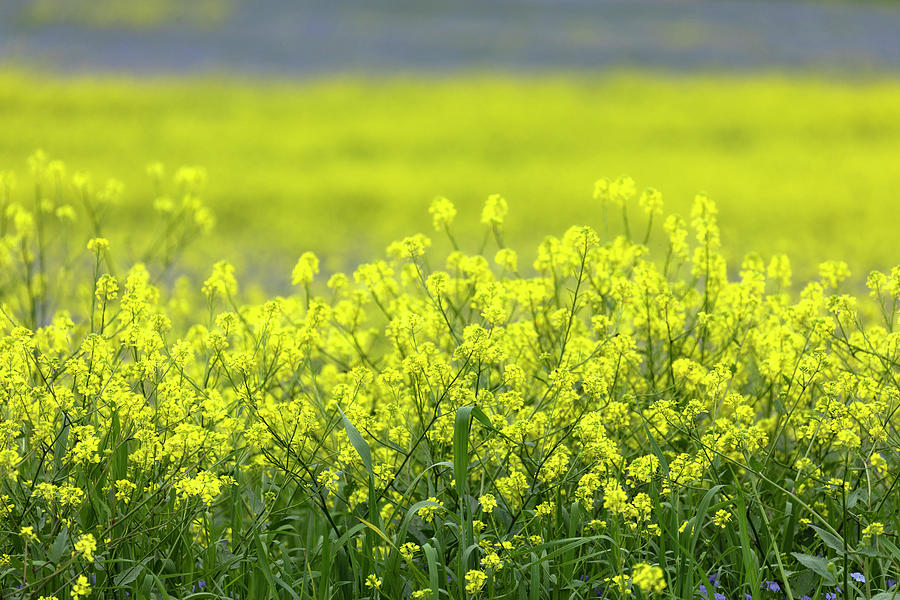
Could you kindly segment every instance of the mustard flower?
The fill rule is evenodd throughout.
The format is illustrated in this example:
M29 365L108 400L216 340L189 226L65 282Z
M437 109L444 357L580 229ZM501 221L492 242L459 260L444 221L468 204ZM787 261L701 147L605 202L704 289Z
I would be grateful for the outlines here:
M507 214L508 210L508 205L506 200L498 194L494 194L489 196L482 211L481 223L496 226L502 225Z
M649 215L658 215L663 213L663 202L661 192L653 188L648 188L643 191L638 202L641 208Z
M82 597L88 596L91 592L91 587L86 576L82 574L78 576L72 588L71 595L72 600L77 600Z
M87 249L92 252L97 253L102 253L107 251L110 247L110 243L108 239L100 237L89 239L87 245Z
M862 530L862 535L864 539L870 539L879 536L883 534L885 529L883 524L879 522L873 522L868 525Z
M648 593L659 594L665 589L666 583L663 570L658 566L652 566L646 563L637 563L632 569L632 580L633 584Z
M723 529L727 527L730 522L732 518L732 514L724 509L719 509L715 514L713 520L715 525Z
M435 513L443 508L443 506L437 497L430 497L426 499L436 505L432 505L421 507L416 513L425 521L430 523L433 521Z
M202 289L203 293L211 299L218 296L231 296L237 293L238 286L234 274L234 267L227 261L218 261L213 267L212 274L204 283Z
M37 542L39 537L35 534L33 526L24 526L20 528L19 534L25 541Z
M848 278L851 274L848 266L845 261L827 261L820 264L818 268L819 275L824 285L835 289L839 284Z
M486 494L479 497L479 503L485 513L491 513L497 505L497 501L493 494Z
M473 595L482 589L487 579L486 575L483 571L477 570L469 570L466 574L465 578L466 582L465 589L468 594Z
M313 282L315 275L319 273L319 261L316 255L311 252L304 252L298 260L292 272L292 285L307 285Z
M437 197L430 203L429 212L432 216L434 229L438 231L448 228L452 225L454 219L457 214L457 210L451 201L444 197Z
M97 548L97 542L92 534L88 533L83 535L75 542L74 546L75 554L80 554L85 561L94 562L94 554Z
M404 559L408 562L412 561L416 553L421 550L421 547L417 544L410 542L406 542L400 546L399 552Z
M518 255L514 250L507 248L502 248L495 254L494 261L496 264L504 269L514 273L518 271Z

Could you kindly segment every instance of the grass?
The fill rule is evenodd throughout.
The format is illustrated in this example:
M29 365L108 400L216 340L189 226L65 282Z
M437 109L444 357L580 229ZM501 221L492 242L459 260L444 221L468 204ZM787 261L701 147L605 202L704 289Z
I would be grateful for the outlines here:
M514 77L477 74L422 79L345 77L292 83L216 78L194 81L171 78L61 77L6 70L0 78L0 167L18 169L36 146L68 162L71 168L123 179L131 199L123 211L138 230L154 194L143 167L151 161L204 165L209 171L208 199L219 217L217 248L210 253L232 259L243 272L285 272L300 250L317 250L330 267L346 266L419 226L422 211L437 193L454 200L471 226L487 193L501 193L513 203L509 242L533 247L543 235L577 222L599 226L601 214L591 195L593 179L625 173L665 190L667 207L684 213L696 192L705 191L722 207L722 231L730 238L729 255L736 258L749 249L791 252L798 272L809 273L816 260L845 258L855 270L889 266L897 255L890 244L900 212L895 190L900 189L900 84L891 80L836 81L816 77L622 74L599 76Z

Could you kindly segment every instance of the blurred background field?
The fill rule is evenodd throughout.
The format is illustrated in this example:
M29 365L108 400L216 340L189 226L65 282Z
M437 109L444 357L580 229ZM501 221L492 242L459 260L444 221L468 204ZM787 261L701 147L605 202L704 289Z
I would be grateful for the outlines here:
M210 174L207 198L220 223L204 250L208 257L227 257L246 269L286 273L300 252L312 248L333 266L366 260L398 236L431 229L426 206L435 195L446 195L460 207L460 230L476 230L479 207L488 194L500 193L510 201L509 242L526 248L576 222L600 226L599 208L590 196L595 178L625 174L661 190L668 205L685 212L695 192L704 191L719 203L728 254L790 252L802 274L821 259L845 258L858 273L900 262L892 240L900 212L900 79L900 10L891 3L780 2L599 2L464 3L258 2L143 3L12 0L0 9L0 167L24 172L27 155L38 146L75 169L124 180L127 202L119 209L138 234L151 211L153 186L143 170L148 162L204 165Z

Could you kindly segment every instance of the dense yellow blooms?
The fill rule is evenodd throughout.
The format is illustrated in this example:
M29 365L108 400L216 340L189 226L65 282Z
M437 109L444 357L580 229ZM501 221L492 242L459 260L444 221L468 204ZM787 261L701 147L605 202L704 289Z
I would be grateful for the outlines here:
M689 217L657 220L652 242L623 235L608 239L591 227L577 226L544 239L529 262L504 246L500 233L509 206L500 196L490 196L482 216L497 246L470 254L460 249L435 257L431 238L416 233L389 245L386 254L345 273L321 274L317 256L304 252L291 274L298 293L269 299L238 283L238 271L229 262L216 262L208 278L167 283L175 239L130 266L86 219L49 220L68 192L61 191L45 212L11 199L0 225L0 518L10 535L0 539L0 554L11 557L2 584L26 582L36 598L56 575L35 573L25 559L59 564L74 599L112 587L105 578L89 584L76 564L125 580L145 557L128 554L135 547L166 549L226 580L231 569L265 555L273 569L323 580L326 547L341 545L334 569L355 573L352 593L421 598L429 581L471 595L504 589L526 575L579 578L573 564L620 594L657 594L677 585L658 550L662 539L684 546L690 538L734 548L736 530L758 537L770 517L797 528L794 536L824 552L816 533L855 523L847 542L875 550L892 534L892 480L897 468L900 336L895 330L900 273L869 275L864 296L849 286L847 265L824 262L818 277L793 293L787 257L749 254L734 271L724 262L716 205L700 194ZM662 197L625 177L596 183L597 200L632 213L631 227L654 224ZM206 175L191 169L176 171L175 194L190 196L193 215ZM115 183L96 191L83 177L67 182L94 202L111 202L122 192ZM456 211L448 200L436 199L431 210L435 228L449 232ZM65 170L37 157L38 183L62 180ZM41 246L40 227L56 233L61 246ZM202 579L170 583L183 596ZM706 513L690 513L708 492ZM719 558L703 553L710 573ZM568 566L549 561L565 555Z

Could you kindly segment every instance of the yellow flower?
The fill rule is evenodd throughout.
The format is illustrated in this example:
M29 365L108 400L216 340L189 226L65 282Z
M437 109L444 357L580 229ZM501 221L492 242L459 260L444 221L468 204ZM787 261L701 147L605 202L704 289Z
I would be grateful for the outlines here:
M833 288L837 287L840 283L848 278L851 274L847 263L843 261L827 261L820 264L818 268L820 276L824 285Z
M419 509L417 513L423 520L430 523L434 518L434 514L439 510L443 508L439 500L435 497L428 497L427 501L437 504L438 506L433 505L425 506Z
M77 600L82 597L90 594L91 588L85 575L79 575L71 590L71 596L72 600Z
M497 553L492 551L487 553L482 560L482 566L491 569L495 571L500 570L503 566L503 562Z
M426 251L431 245L431 240L426 236L422 234L417 234L405 238L389 245L387 249L387 254L392 257L398 259L412 259L424 255Z
M468 594L473 595L480 591L486 581L487 577L485 573L479 570L471 570L466 573L465 579L466 583L465 588Z
M517 272L518 260L518 255L514 250L507 248L503 248L496 253L494 260L497 265L513 273Z
M646 592L651 593L660 593L666 588L666 583L663 570L658 566L652 566L646 563L637 563L632 570L632 583Z
M432 216L434 229L438 231L450 227L457 213L456 209L452 202L446 198L442 197L437 197L430 203L429 212Z
M641 207L648 215L661 214L663 213L663 207L662 194L657 190L653 188L647 188L640 197L638 202Z
M369 574L366 579L365 584L367 588L374 589L380 589L382 583L382 579L378 578L375 574Z
M555 509L555 503L551 501L547 501L537 505L535 508L535 515L539 517L545 517L551 515Z
M115 482L115 490L116 488L115 498L119 501L121 501L127 505L130 501L132 492L136 490L136 484L126 479L120 479Z
M92 252L100 253L104 252L109 249L110 244L109 240L105 238L93 238L87 242L87 249Z
M879 522L872 522L862 530L863 538L867 540L873 537L879 536L884 533L884 525Z
M234 275L234 267L227 261L218 261L213 267L212 274L204 283L202 289L204 294L211 298L218 296L227 296L234 295L237 291L237 282Z
M113 275L107 274L102 274L96 282L95 293L96 298L102 302L106 302L114 300L117 297L119 288L118 283Z
M478 498L482 509L486 513L490 513L496 508L497 504L496 498L491 494L486 494Z
M497 226L503 224L506 215L508 211L507 201L497 193L489 196L482 211L481 222L485 224Z
M88 533L81 536L74 545L75 554L80 554L86 560L90 562L94 562L94 553L97 548L97 542L92 534Z
M408 542L401 545L399 550L402 557L407 561L412 561L414 556L421 548L419 545L411 542Z
M724 530L727 527L732 518L732 514L724 509L719 509L715 514L713 520L716 525Z
M304 252L298 260L292 272L292 284L297 285L301 284L306 285L312 282L316 274L319 274L319 261L316 255L311 252Z

